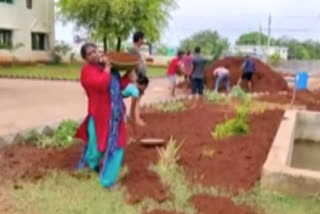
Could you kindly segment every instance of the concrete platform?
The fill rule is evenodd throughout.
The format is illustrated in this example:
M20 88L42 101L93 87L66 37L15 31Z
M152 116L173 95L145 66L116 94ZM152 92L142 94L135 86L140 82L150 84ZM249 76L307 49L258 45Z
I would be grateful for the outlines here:
M261 182L261 187L279 191L280 191L292 194L305 195L318 194L320 191L320 171L316 171L304 169L299 169L291 167L291 162L294 145L294 140L299 138L301 139L320 140L320 113L303 111L287 111L277 133L267 159L263 167L263 170Z

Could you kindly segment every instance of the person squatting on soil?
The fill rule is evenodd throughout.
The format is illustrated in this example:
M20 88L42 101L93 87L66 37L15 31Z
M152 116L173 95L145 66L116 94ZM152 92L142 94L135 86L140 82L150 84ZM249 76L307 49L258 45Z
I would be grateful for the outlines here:
M205 67L207 62L205 58L201 55L201 49L200 47L196 47L195 49L195 53L193 59L193 68L191 76L191 82L192 94L196 94L203 95L204 85Z
M171 61L168 68L167 73L168 78L170 87L170 95L174 97L175 96L176 82L176 74L179 72L183 72L184 68L182 60L184 55L184 52L180 50L179 50L176 57L173 59Z
M252 92L252 79L255 72L255 65L251 57L249 55L247 56L246 56L245 60L241 67L242 74L238 81L238 85L241 85L242 81L245 80L248 82L249 91Z
M193 58L191 54L191 51L189 50L188 49L182 60L183 61L184 69L184 75L185 81L187 84L189 88L190 85L190 76L192 72L193 62Z
M131 73L131 78L133 82L136 82L137 80L137 76L142 75L146 76L147 78L147 66L145 61L140 51L141 47L145 44L144 39L144 33L139 31L137 32L135 32L133 36L133 48L132 48L127 51L131 54L139 57L139 62L137 67L134 72ZM135 110L134 108L135 114L134 121L140 126L145 126L145 122L142 119L140 113L140 104L142 97L141 95L139 98L140 99L135 100L136 104L135 105Z
M213 72L214 76L216 77L215 88L215 92L218 92L220 87L220 84L223 80L225 83L225 87L228 93L230 90L230 74L228 66L223 66L216 68Z
M111 68L110 64L106 55L102 59L104 66L101 65L96 46L90 42L82 46L81 50L81 54L86 62L82 68L80 82L86 93L88 101L88 113L86 118L79 128L75 137L84 140L86 143L84 150L78 165L78 169L82 169L87 165L92 170L99 172L102 186L108 188L114 185L120 169L127 140L126 134L124 105L120 87L120 74L116 70Z

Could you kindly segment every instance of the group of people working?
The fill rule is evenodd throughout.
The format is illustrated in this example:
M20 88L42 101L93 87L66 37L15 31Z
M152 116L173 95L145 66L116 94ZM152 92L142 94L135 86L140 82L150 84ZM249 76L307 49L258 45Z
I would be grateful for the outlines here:
M135 130L135 125L144 126L145 124L140 115L139 103L142 95L150 82L146 74L147 68L145 62L140 53L140 48L144 43L144 34L141 32L136 32L133 36L134 47L128 52L139 57L139 63L135 69L127 72L121 76L118 70L112 67L106 55L100 55L95 44L91 43L84 44L81 49L81 55L86 62L82 69L80 81L86 93L88 101L88 113L86 118L76 133L76 137L86 141L85 147L78 165L78 169L82 169L87 166L91 169L99 173L102 186L108 188L114 185L120 169L124 153L124 148L127 144L126 125L126 121L133 125ZM126 109L124 103L124 98L132 98L130 113L129 119L126 116Z
M186 55L183 51L178 51L177 56L171 60L167 73L170 85L171 96L175 96L175 91L177 83L176 80L176 75L180 72L184 73L186 83L191 84L191 88L192 94L197 94L202 95L204 90L205 68L208 61L201 55L201 51L200 47L196 47L194 53L193 57L188 50ZM222 82L224 82L226 91L229 92L230 90L230 69L228 64L224 66L220 66L216 68L212 71L215 78L216 79L214 89L217 93L219 90ZM242 73L237 83L240 86L243 80L247 81L248 83L249 90L252 91L252 78L255 71L255 66L253 60L250 56L246 56L245 60L240 69Z
M145 125L144 121L141 119L139 105L141 97L148 86L149 82L147 75L147 66L140 52L140 48L144 43L144 36L143 32L136 32L133 36L133 48L129 50L129 53L135 55L139 58L139 62L136 68L131 71L127 71L124 75L120 75L119 71L112 67L107 56L99 53L95 44L91 43L84 44L81 49L81 55L85 61L85 65L82 68L80 82L86 93L88 101L88 113L86 118L77 131L76 136L86 142L83 152L78 165L78 169L82 169L87 166L92 170L99 173L102 186L107 188L112 187L115 183L120 170L124 153L124 148L128 142L126 132L126 123L130 123L135 131L136 125L141 126ZM192 93L202 95L204 87L205 68L207 61L201 54L201 49L196 47L193 56L189 50L186 55L181 51L178 52L177 57L172 60L168 69L168 76L171 87L171 95L175 96L176 79L176 75L179 70L184 73L186 82L191 83ZM221 81L225 81L228 91L230 88L228 67L220 67L212 71L217 78L215 87L218 92ZM241 78L251 81L254 70L254 63L248 56L242 68L244 72ZM129 117L126 116L126 111L124 99L132 97Z

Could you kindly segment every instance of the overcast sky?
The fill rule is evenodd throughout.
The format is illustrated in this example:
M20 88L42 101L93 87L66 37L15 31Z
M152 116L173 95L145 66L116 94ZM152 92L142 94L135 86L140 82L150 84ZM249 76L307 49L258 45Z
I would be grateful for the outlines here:
M259 30L259 25L262 25L263 31L267 33L268 16L270 12L272 16L272 36L276 37L287 36L293 37L299 39L306 39L311 38L316 40L320 40L320 0L227 0L178 0L178 8L173 12L170 20L170 24L162 36L162 41L173 46L178 45L180 40L200 30L208 29L217 30L224 36L228 38L233 43L239 35L246 32ZM71 24L64 26L59 21L56 25L56 39L72 42L73 28Z

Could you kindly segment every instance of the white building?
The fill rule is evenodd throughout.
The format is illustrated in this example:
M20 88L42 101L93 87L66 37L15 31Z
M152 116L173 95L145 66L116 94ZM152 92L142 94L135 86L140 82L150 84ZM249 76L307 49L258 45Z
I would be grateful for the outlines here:
M268 47L268 46L249 45L238 45L233 48L233 53L237 54L239 53L244 54L248 54L255 55L262 58L269 57L273 55L274 54L279 54L281 59L286 60L288 59L288 49L287 47L273 46Z
M23 63L42 62L47 62L50 58L50 53L54 46L55 23L54 4L54 0L0 0L0 64L4 64L9 63L13 60ZM15 48L9 48L11 47L17 47Z

